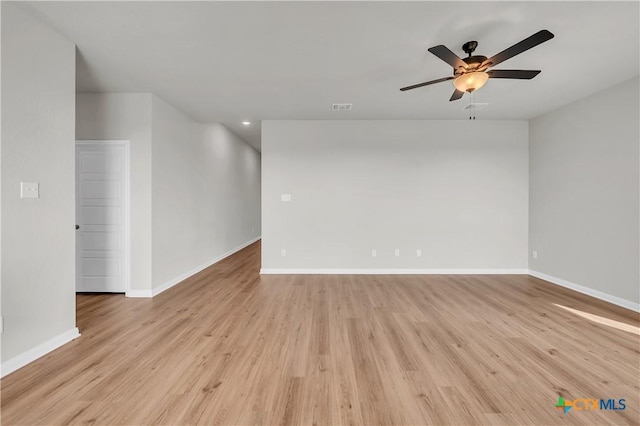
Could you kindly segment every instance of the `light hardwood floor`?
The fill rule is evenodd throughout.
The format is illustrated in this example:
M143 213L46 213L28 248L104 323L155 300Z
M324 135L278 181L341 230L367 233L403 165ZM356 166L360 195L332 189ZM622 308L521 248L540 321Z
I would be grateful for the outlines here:
M638 327L638 315L529 276L259 276L259 242L152 299L127 299L120 295L78 295L78 324L83 336L2 380L2 424L236 424L397 425L448 424L640 424L640 340L636 334L593 322L553 304L569 307ZM625 411L575 411L563 414L554 407L559 395L565 398L625 398Z

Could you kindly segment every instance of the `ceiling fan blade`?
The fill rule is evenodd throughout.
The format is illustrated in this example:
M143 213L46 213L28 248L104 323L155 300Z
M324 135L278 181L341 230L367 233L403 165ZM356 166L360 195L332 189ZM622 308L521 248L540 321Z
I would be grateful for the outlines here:
M449 98L450 103L452 101L459 100L464 94L465 93L456 89L455 89L450 99Z
M506 60L553 38L555 35L547 30L541 30L533 35L515 44L490 58L484 61L484 64L488 64L492 67Z
M491 70L487 72L490 78L518 79L531 79L538 75L542 71L538 70Z
M456 77L452 76L449 76L451 77L446 77L421 83L401 88L400 91L405 91L425 86L445 81L454 79Z
M466 70L467 64L459 57L444 45L439 45L430 48L427 50L444 61L450 65L455 69L461 67Z

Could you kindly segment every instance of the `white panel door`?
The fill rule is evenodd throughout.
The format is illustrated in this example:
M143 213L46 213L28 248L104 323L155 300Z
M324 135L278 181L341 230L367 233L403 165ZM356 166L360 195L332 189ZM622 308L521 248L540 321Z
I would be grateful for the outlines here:
M107 292L124 293L127 289L128 270L127 247L128 187L128 147L125 142L77 141L76 147L76 292Z

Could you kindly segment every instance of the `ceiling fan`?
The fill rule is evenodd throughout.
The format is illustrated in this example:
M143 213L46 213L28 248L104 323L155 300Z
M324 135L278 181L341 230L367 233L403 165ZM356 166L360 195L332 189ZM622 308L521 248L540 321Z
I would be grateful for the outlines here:
M463 59L459 57L444 45L437 45L427 50L453 67L453 76L446 77L417 84L401 88L400 91L405 91L453 79L455 89L449 101L459 100L466 91L470 93L482 87L489 78L518 79L532 79L542 71L538 70L487 70L502 62L553 38L554 34L547 30L542 30L489 58L481 55L472 55L478 45L478 41L469 41L462 46L463 51L469 55Z

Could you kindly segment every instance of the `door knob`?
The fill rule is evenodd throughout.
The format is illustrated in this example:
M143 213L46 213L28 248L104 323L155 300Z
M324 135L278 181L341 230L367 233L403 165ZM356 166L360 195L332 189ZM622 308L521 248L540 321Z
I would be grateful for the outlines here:
M80 226L76 224L75 227L76 230L80 229Z

